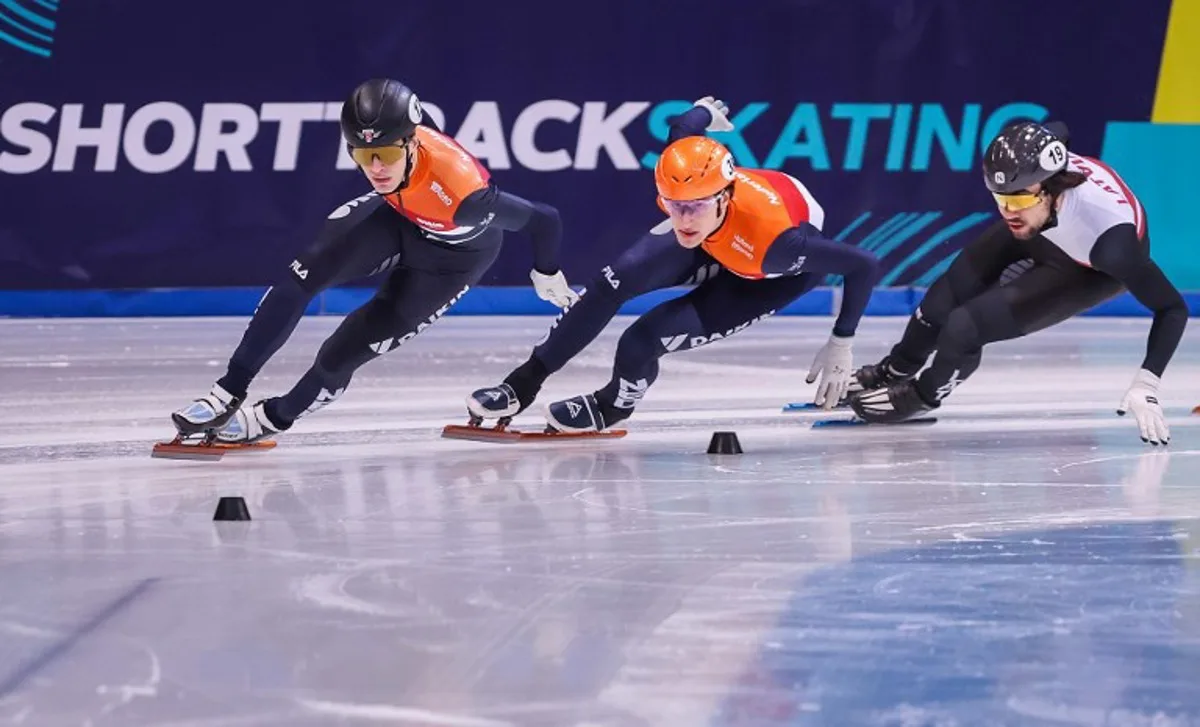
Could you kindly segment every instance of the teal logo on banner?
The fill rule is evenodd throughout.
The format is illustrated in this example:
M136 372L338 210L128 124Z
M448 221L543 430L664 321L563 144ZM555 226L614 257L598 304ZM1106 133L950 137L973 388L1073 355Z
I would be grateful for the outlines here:
M46 58L50 57L56 23L53 16L57 13L59 5L58 0L0 0L0 43L32 55Z

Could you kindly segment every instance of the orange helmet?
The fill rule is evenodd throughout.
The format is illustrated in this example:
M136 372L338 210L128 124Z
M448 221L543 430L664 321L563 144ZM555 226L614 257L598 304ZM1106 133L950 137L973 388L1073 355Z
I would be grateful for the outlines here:
M734 167L732 155L722 144L708 137L694 136L684 138L671 143L661 154L655 169L655 180L659 196L669 200L695 200L715 195L734 181Z

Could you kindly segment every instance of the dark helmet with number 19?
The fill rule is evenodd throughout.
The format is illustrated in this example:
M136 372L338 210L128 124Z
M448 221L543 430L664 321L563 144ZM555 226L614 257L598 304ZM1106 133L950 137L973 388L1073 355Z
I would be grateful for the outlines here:
M1061 124L1051 124L1045 125L1033 122L1020 122L1005 128L991 143L984 154L983 163L984 180L987 187L993 194L1013 194L1044 181L1066 169L1068 161L1065 126Z
M343 104L340 121L343 138L348 145L356 148L390 146L403 143L413 136L423 117L423 112L417 95L404 84L392 79L372 79L359 84Z

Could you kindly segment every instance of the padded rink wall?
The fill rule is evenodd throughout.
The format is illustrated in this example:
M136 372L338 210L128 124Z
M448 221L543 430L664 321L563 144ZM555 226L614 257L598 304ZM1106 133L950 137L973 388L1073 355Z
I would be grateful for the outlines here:
M250 316L264 292L257 288L221 288L217 289L176 289L133 291L94 290L88 291L0 291L0 311L7 317L138 317L161 316ZM484 287L470 290L446 315L555 315L559 310L538 298L530 288L502 287ZM867 310L869 316L907 316L919 305L924 290L917 288L882 288L874 291ZM330 289L317 296L306 311L306 315L345 315L366 301L374 290L361 288ZM830 316L836 314L839 290L825 287L814 290L783 309L778 315ZM1084 315L1134 317L1148 316L1145 309L1127 294L1095 308ZM669 289L647 294L631 300L622 307L621 314L630 315L643 313L662 301L683 293L686 289ZM1184 293L1191 315L1200 317L1200 293Z
M721 0L695 0L686 13L718 13L727 23L690 25L692 34L666 33L684 12L674 5L615 0L601 8L570 7L547 0L526 0L519 19L502 7L472 6L472 22L463 23L458 6L413 2L404 21L380 24L373 8L346 5L336 23L317 23L325 5L301 0L284 16L269 6L214 0L196 20L163 34L154 14L125 12L111 3L14 1L21 19L0 40L0 317L247 315L332 210L367 190L339 143L336 120L341 98L361 79L381 75L399 76L417 90L431 118L482 160L503 189L557 206L565 223L563 268L577 289L657 220L651 171L671 116L710 92L728 100L737 130L717 135L745 166L781 169L803 180L826 208L826 233L877 253L886 269L867 314L906 315L966 242L996 216L978 173L981 151L1000 127L1015 118L1062 119L1072 127L1073 149L1109 161L1138 193L1148 210L1154 255L1200 316L1200 255L1190 215L1200 195L1200 0L1096 1L1085 32L1032 33L1023 7L924 0L857 4L768 0L731 19ZM511 234L500 261L448 314L554 314L528 287L528 242ZM324 291L312 303L309 314L345 315L370 295L369 288ZM793 303L783 314L831 315L840 291L832 284ZM1080 27L1075 3L1040 6L1039 21L1052 28ZM1013 38L1050 73L1014 73L1010 56ZM1091 311L1095 315L1146 315L1127 295ZM643 295L623 310L635 314L680 290ZM158 58L172 73L151 72L144 59ZM450 43L428 27L455 28ZM322 48L321 54L296 54L297 47Z

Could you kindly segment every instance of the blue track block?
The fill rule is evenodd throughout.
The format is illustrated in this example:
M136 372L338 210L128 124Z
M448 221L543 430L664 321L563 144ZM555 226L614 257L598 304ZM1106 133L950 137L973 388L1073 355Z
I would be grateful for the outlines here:
M848 419L831 419L819 420L812 423L813 428L850 427L875 426L931 425L937 422L937 417L925 417L899 422L884 424L872 424L856 417Z
M827 411L812 402L793 402L783 405L782 412L811 411ZM848 404L841 404L828 411L841 411L850 409Z

